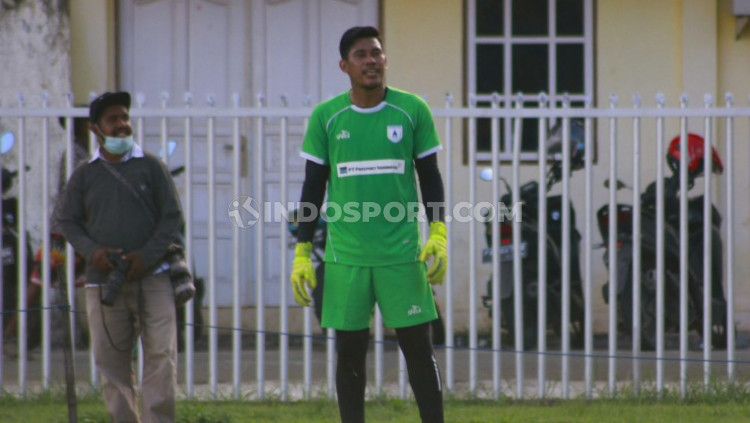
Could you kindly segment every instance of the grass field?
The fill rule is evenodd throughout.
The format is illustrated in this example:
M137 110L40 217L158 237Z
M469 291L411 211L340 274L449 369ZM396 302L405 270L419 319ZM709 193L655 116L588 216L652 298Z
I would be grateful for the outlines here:
M705 401L681 401L669 399L663 401L626 399L620 400L521 402L504 401L464 401L450 400L446 402L446 421L466 423L505 422L665 422L750 422L750 398L736 398L728 399L716 398ZM237 422L270 422L274 423L301 422L338 422L337 403L329 401L280 402L198 401L179 401L177 408L177 422L190 423ZM0 399L0 422L6 423L67 422L67 409L63 397L44 396L39 398L23 400L8 398ZM368 422L419 422L418 412L414 403L400 400L368 401L366 410ZM98 397L90 396L79 401L78 412L79 422L109 422L106 410Z

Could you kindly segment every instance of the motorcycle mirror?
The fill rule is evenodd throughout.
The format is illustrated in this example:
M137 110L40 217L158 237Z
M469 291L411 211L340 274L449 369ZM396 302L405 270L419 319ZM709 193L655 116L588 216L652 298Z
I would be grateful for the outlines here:
M619 190L623 188L627 188L628 186L623 182L618 179L616 182L616 190ZM604 180L604 186L605 188L609 188L610 182L608 178Z
M486 181L492 181L493 177L493 172L492 168L486 168L481 171L479 176L481 180Z
M169 140L167 143L167 152L166 157L170 157L173 155L176 148L177 142L174 140ZM165 156L164 155L164 149L162 148L159 153L159 157Z
M15 141L15 137L12 132L8 131L3 134L0 138L0 154L4 155L11 151L14 145Z
M578 118L573 118L569 120L570 138L570 149L571 157L574 161L582 158L585 147L584 123L582 119ZM562 156L563 133L562 122L560 119L549 131L546 147L549 155L559 157L555 160L562 160Z
M179 166L170 171L171 176L177 176L183 173L185 169L185 167L183 166Z

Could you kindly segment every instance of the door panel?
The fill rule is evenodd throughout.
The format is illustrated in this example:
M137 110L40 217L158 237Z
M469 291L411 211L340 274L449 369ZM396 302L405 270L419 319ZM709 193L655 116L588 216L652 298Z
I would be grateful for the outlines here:
M338 68L338 42L343 31L352 25L377 25L378 0L119 0L120 76L122 89L145 94L147 107L160 107L162 91L170 91L169 106L183 106L183 92L192 92L194 106L204 106L208 95L212 95L217 107L231 106L232 93L240 93L243 105L256 105L256 95L263 94L269 106L282 106L281 96L285 94L289 107L299 107L308 99L313 104L348 89L348 80ZM227 211L232 201L231 170L231 119L215 119L216 235L216 272L217 301L220 306L231 305L231 246L232 226ZM208 269L208 212L206 119L195 119L193 123L193 252L197 276L206 276ZM265 201L279 201L280 165L283 156L280 150L280 119L270 119L265 122L263 139L266 153L264 159ZM266 225L264 292L266 305L277 305L280 283L287 283L288 277L280 275L279 268L281 224L274 223ZM289 144L286 152L289 184L287 201L298 201L304 173L304 162L298 155L304 129L302 119L289 120ZM255 304L254 230L241 231L241 295L244 304ZM241 134L247 145L243 146L243 177L240 190L243 196L259 197L252 190L253 143L257 142L253 119L241 124ZM169 163L173 167L182 164L184 155L183 119L171 119L168 124L168 138L177 140L178 148ZM144 121L145 147L156 154L160 149L160 118ZM179 189L184 190L185 176L175 178Z
M125 7L128 2L121 2L126 10L123 16L132 20L131 30L121 32L121 37L129 44L122 59L123 67L121 74L124 88L137 87L137 91L146 94L150 104L159 104L159 96L162 91L184 90L186 86L186 73L183 66L187 59L186 43L187 29L184 24L186 4L184 1L162 0L149 2L140 1L132 2L131 7Z
M264 94L267 104L274 106L283 106L281 95L285 96L290 107L299 107L309 100L312 105L349 89L349 80L339 69L338 43L342 33L349 27L357 25L377 25L378 0L267 0L253 2L253 69L260 71L253 74L253 92ZM265 126L264 189L266 201L280 201L280 176L279 172L282 156L280 149L280 121L276 119L267 121ZM286 203L299 200L304 173L304 161L299 156L304 130L304 122L300 119L290 119L287 152L288 184ZM264 292L266 304L278 304L279 283L288 283L288 276L279 275L280 263L280 230L277 224L267 226L266 232L265 281ZM294 251L287 249L290 270ZM293 304L293 298L289 294L288 303Z
M232 94L237 93L246 99L250 97L247 81L250 70L245 65L247 56L247 20L245 14L247 3L243 0L121 0L120 5L120 77L123 89L145 95L147 107L161 107L161 93L166 90L170 94L168 105L182 108L185 92L193 93L193 106L206 107L208 96L212 96L217 107L230 106ZM231 305L232 269L231 260L232 228L227 216L227 209L232 200L232 152L231 148L232 122L228 119L214 119L215 220L216 234L216 296L218 305ZM193 258L196 276L208 278L208 173L207 118L193 119L191 146L192 150L193 226ZM184 119L171 119L168 123L168 139L177 141L177 149L169 161L170 168L184 164ZM144 148L156 154L160 151L161 131L161 118L144 120ZM186 178L183 174L175 179L179 192L184 193ZM241 260L241 274L249 275L248 260ZM246 236L241 239L241 255L248 255ZM243 279L240 284L243 298L250 282ZM240 191L250 183L247 179L242 179ZM242 127L243 135L247 133L247 127ZM183 197L183 207L188 207Z
M354 25L378 25L378 2L370 0L355 1L337 0L320 0L320 15L325 20L320 24L319 54L321 71L318 96L320 100L332 97L349 88L349 81L347 76L339 70L338 64L340 60L340 55L338 49L340 38L344 31Z
M214 94L216 105L230 105L231 97L229 90L229 83L231 76L229 71L232 23L231 18L232 9L228 2L219 2L202 0L192 2L188 21L189 75L189 84L190 90L196 93Z
M286 95L290 105L301 105L305 95L309 93L305 78L307 72L315 71L309 67L308 49L306 44L308 23L308 10L316 1L286 1L271 5L266 5L266 18L268 23L265 35L266 52L265 69L268 76L263 92L267 95L267 104L271 106L282 106L280 95Z

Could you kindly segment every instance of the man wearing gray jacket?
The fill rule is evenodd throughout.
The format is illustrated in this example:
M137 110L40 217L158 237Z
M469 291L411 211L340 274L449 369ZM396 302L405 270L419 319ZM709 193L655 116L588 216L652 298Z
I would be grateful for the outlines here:
M174 422L175 412L176 360L177 351L174 295L164 258L169 246L178 241L184 223L178 195L167 168L159 159L143 151L133 140L129 112L131 99L127 92L103 93L90 103L90 129L96 135L99 146L90 161L76 169L58 203L55 218L56 224L78 253L86 258L86 309L96 364L103 377L103 395L112 420L118 422L140 421L134 385L133 350L140 335L144 352L144 373L142 390L143 422Z

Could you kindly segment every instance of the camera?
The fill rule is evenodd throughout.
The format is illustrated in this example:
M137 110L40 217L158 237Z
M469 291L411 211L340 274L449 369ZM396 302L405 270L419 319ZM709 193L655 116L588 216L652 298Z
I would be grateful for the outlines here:
M186 262L182 248L176 245L171 245L165 258L169 266L169 276L173 289L176 306L181 306L194 297L196 290L190 270Z
M114 268L108 275L103 287L103 294L100 301L103 305L112 306L120 292L126 280L126 275L129 265L119 254L113 253L108 255L108 258Z

